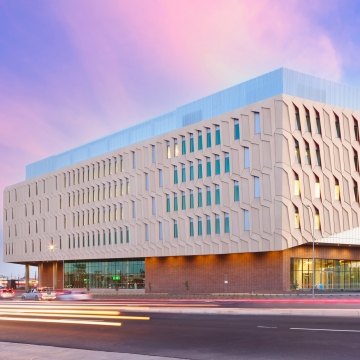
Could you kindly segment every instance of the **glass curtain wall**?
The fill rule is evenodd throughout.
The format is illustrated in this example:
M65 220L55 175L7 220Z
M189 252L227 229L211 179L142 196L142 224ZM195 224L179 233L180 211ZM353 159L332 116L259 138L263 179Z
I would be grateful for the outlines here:
M145 285L145 266L144 259L122 259L120 260L86 261L68 261L64 263L64 287L69 288L115 288L117 287L121 289L142 289Z
M360 289L360 261L351 260L325 259L315 259L315 272L313 272L313 263L312 258L292 258L291 261L290 277L291 281L291 289L312 289L313 280L313 273L315 277L315 288L320 289L331 290Z

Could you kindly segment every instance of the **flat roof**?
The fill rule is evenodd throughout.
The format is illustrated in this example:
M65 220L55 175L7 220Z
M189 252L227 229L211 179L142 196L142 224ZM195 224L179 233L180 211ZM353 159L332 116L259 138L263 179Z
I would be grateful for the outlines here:
M26 179L28 180L72 165L128 146L169 132L222 114L281 94L286 94L349 109L360 110L360 88L334 82L285 68L281 68L231 87L177 108L173 111L91 142L56 155L51 156L26 166Z

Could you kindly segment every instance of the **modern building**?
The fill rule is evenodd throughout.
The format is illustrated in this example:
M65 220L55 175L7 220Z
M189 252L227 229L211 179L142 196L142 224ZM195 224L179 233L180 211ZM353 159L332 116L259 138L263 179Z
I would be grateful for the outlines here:
M5 188L4 196L4 257L6 262L38 266L39 281L42 286L103 288L112 287L144 289L146 293L206 293L279 292L310 288L314 285L320 289L360 289L360 252L359 153L360 89L336 83L282 68L178 108L172 112L88 144L28 165L26 181Z

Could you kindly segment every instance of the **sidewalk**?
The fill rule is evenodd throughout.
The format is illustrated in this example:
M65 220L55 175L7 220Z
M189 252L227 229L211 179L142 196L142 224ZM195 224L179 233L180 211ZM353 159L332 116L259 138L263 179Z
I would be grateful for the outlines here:
M179 358L174 358L153 356L133 354L98 351L83 350L77 349L63 348L47 346L13 343L0 342L0 353L1 359L22 360L46 360L50 359L55 360L83 359L90 360L164 360L162 359L171 360L176 360Z

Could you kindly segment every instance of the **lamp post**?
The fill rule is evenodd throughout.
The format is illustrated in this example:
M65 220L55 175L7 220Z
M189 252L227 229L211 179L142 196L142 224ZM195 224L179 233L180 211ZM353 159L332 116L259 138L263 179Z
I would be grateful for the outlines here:
M54 289L56 286L56 272L55 263L53 260L52 265L52 288ZM50 253L53 253L55 250L55 246L52 241L49 245L48 250L49 248ZM52 255L51 256L52 258Z
M311 212L311 213L313 220L311 229L312 237L312 265L313 269L312 270L312 297L315 298L315 247L314 249L315 241L315 219L313 210L311 206L309 205L305 205Z

